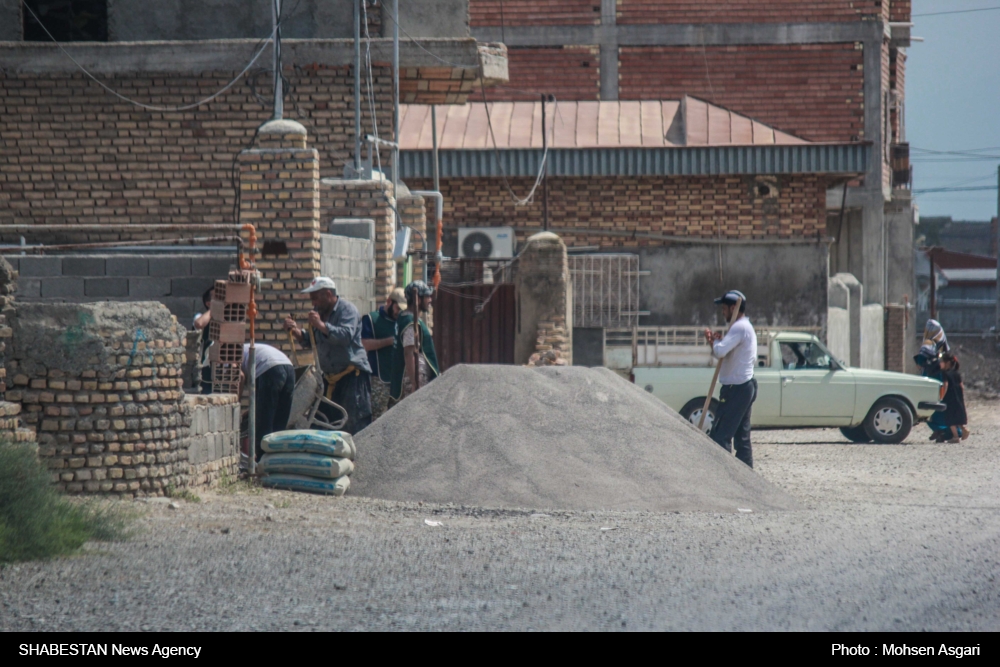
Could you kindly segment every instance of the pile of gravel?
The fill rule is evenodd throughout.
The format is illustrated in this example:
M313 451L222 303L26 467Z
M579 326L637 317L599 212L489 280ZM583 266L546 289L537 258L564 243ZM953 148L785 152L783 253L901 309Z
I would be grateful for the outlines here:
M719 447L662 402L608 370L573 367L528 368L515 366L463 365L454 368L398 405L355 437L357 469L352 480L352 494L392 500L531 509L671 511L700 510L734 512L740 509L798 509L798 503Z

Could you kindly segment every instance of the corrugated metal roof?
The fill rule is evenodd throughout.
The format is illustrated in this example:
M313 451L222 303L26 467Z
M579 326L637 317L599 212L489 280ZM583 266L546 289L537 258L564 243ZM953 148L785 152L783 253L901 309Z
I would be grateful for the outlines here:
M871 149L870 144L796 144L798 145L660 147L656 148L558 148L549 150L548 174L552 176L631 176L781 174L814 173L850 175L866 173ZM510 177L534 177L538 174L543 153L542 148L495 150L491 147L477 149L439 150L440 176L446 178L492 177L504 174ZM433 151L412 149L400 151L400 175L404 178L424 178L433 176Z
M662 148L704 146L750 146L807 144L808 142L726 109L686 95L682 100L647 101L573 101L547 104L550 147L564 149L614 148ZM490 123L498 149L529 149L542 147L542 103L538 102L497 102L439 106L437 112L439 148L443 150L473 150L491 147ZM428 150L432 148L431 107L426 105L400 105L400 145L402 150Z

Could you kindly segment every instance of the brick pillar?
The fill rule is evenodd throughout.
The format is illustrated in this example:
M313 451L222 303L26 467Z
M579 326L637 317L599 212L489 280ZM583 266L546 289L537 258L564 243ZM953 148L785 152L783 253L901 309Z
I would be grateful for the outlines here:
M424 197L417 195L408 195L399 197L397 206L400 216L402 225L413 229L410 247L411 252L423 250L426 231L426 211ZM413 269L413 279L423 279L425 261L423 257L414 256Z
M395 267L392 258L394 239L395 214L393 209L396 205L392 183L384 180L360 180L322 179L323 216L326 221L341 218L362 218L375 220L375 295L377 303L382 303L396 283Z
M320 274L320 226L319 161L318 150L306 147L307 134L305 128L297 122L285 119L269 121L260 128L257 147L243 152L239 157L240 191L240 222L254 224L257 232L259 250L267 243L274 254L258 258L257 265L263 277L274 281L264 286L257 298L258 311L256 339L278 345L287 350L290 344L282 326L283 319L289 314L303 322L311 306L308 296L300 293L312 279Z
M908 366L906 358L906 328L905 323L906 305L890 304L885 306L886 316L885 333L885 367L887 371L906 372Z
M558 236L550 232L542 232L529 238L520 254L515 281L517 293L519 320L515 343L515 363L534 365L570 365L572 361L572 293L566 246Z

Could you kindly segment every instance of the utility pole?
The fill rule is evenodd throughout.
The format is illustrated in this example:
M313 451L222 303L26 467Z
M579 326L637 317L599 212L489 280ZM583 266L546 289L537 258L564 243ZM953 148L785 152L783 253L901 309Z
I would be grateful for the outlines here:
M393 71L393 142L398 146L392 149L392 169L393 197L399 197L397 192L399 176L399 152L398 148L400 127L399 120L399 23L398 0L392 0L391 7L393 22L393 61L392 65Z
M281 68L280 20L281 14L281 0L273 0L272 7L273 31L274 29L273 44L273 71L274 85L273 120L279 120L283 118L283 92Z
M546 104L548 96L542 93L541 98L542 107L541 112L542 125L543 161L542 169L543 168L542 182L543 188L543 230L548 232L549 226L548 199L547 174L548 169L547 160L548 136L546 129Z
M362 159L362 132L361 109L361 47L360 47L362 3L366 0L355 0L353 7L354 11L354 103L355 125L355 154L354 159L355 177L360 178Z

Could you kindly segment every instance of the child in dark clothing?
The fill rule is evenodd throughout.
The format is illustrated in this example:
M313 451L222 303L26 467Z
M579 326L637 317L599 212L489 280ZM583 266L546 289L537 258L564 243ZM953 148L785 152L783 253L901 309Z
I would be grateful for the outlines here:
M950 428L951 436L950 443L957 443L967 438L969 434L967 427L967 415L964 400L964 388L959 370L960 366L958 359L954 354L948 352L943 355L940 362L943 383L941 389L940 397L947 407L944 414L946 423Z

